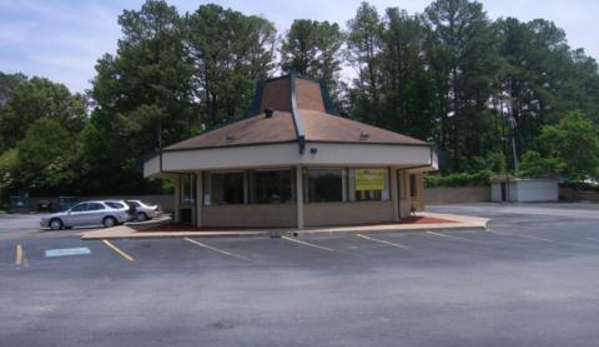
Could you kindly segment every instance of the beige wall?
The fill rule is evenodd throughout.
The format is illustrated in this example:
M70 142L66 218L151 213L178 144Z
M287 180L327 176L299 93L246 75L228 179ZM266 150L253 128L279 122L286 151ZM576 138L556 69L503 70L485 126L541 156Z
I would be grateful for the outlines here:
M291 227L295 228L297 224L297 209L296 204L249 204L245 205L232 205L202 206L201 214L202 225L208 227Z
M304 212L305 226L308 227L332 225L346 225L376 223L389 223L394 221L394 203L391 201L369 201L365 202L324 203L308 203L304 204Z
M466 187L444 188L428 188L424 191L426 195L424 199L427 205L441 204L464 203L487 202L491 201L491 188L487 186L483 187Z

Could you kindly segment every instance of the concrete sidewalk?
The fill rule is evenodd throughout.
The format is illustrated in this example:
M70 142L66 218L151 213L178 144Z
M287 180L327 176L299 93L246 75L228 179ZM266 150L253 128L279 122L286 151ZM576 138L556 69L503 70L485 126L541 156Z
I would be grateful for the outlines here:
M386 233L396 231L400 232L426 230L439 230L458 229L462 230L469 229L484 230L489 219L476 217L457 215L422 212L417 216L442 219L452 221L448 223L424 224L385 224L361 226L325 227L320 228L294 229L241 230L195 231L144 232L143 229L135 229L129 226L119 226L107 229L101 229L83 233L80 237L84 240L113 239L134 238L159 238L182 237L235 237L285 235L290 234L311 234L334 233Z

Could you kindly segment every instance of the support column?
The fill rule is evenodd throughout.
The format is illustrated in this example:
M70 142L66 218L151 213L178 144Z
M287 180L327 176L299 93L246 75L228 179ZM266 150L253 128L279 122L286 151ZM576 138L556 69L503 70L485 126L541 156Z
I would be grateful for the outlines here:
M203 196L203 172L199 171L196 175L196 227L199 227L198 228L202 226L202 218Z
M393 220L397 223L400 219L400 214L399 209L400 209L398 189L399 188L398 183L398 179L397 174L398 172L397 168L391 167L390 170L390 185L391 199L393 206Z
M175 201L174 202L174 215L173 213L175 223L180 223L181 219L180 218L180 209L181 193L180 189L181 183L181 179L180 175L177 175L174 179L174 186L175 190L174 197Z
M302 165L298 165L296 168L296 182L297 214L297 229L304 229L304 208L303 185L303 178Z

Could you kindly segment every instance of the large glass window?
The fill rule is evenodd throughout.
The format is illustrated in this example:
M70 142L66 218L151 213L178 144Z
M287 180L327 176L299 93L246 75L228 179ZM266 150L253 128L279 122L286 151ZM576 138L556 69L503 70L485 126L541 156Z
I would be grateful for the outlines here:
M344 200L344 169L307 169L304 174L306 202L340 202Z
M244 204L244 172L224 172L222 173L210 173L209 185L206 186L209 190L211 198L211 203L215 205L228 204Z
M180 185L180 204L183 206L189 206L194 205L195 201L196 176L192 174L186 175L181 176Z
M274 169L272 170L256 170L250 171L250 203L268 203L272 204L292 202L295 198L294 190L294 176L291 169Z
M369 168L365 169L349 169L349 183L350 201L389 201L388 169L384 168Z

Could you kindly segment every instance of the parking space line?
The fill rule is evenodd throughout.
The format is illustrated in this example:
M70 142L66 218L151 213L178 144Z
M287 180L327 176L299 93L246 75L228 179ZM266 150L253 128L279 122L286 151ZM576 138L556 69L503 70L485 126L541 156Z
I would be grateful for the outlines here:
M493 231L489 229L485 231L487 232L495 235L502 236L510 236L522 238L532 240L553 243L554 241L549 239L543 238L527 235L516 234L510 233L505 233L501 232L501 233Z
M24 250L21 244L16 245L16 257L15 264L19 266L24 266L22 267L28 268L29 267L29 263L24 251Z
M335 251L333 249L315 244L309 242L303 241L285 236L282 236L281 238L288 241L296 243L315 248L331 252Z
M103 243L129 262L134 262L135 260L134 258L123 251L117 247L109 241L104 239L105 240L102 240Z
M203 248L209 249L216 252L232 257L250 261L250 259L246 257L233 253L223 250L195 240L187 237L185 237L184 240Z
M409 247L407 246L376 238L375 238L361 234L355 234L356 236L361 238L367 240L395 247L403 249L408 249Z
M443 238L450 239L458 240L472 243L484 245L488 245L490 243L479 241L473 240L466 238L440 233L438 232L426 231L427 234Z

